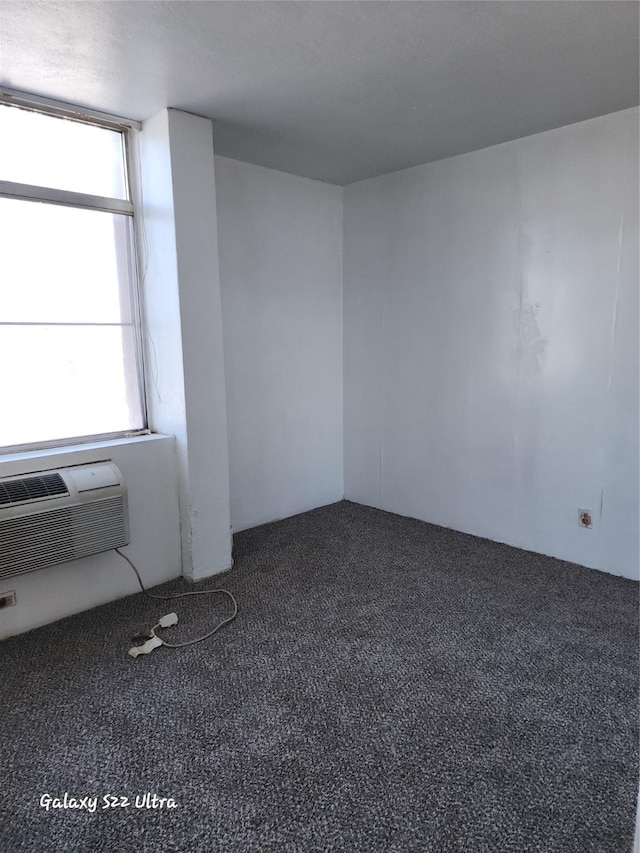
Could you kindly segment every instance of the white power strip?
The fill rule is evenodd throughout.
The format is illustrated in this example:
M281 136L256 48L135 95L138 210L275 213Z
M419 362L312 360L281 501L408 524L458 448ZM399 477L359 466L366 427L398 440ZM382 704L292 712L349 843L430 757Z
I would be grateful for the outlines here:
M135 646L129 649L128 653L131 657L136 658L142 654L147 654L151 652L155 649L165 644L163 640L155 634L155 629L170 627L178 623L178 618L177 613L173 612L161 618L159 621L150 631L151 636L145 643L139 646Z

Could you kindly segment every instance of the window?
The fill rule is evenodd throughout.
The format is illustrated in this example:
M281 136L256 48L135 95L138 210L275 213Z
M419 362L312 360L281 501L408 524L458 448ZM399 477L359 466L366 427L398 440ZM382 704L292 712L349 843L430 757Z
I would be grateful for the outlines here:
M122 435L143 430L146 426L141 361L140 328L136 286L133 213L127 165L128 128L123 121L92 119L18 105L0 102L0 232L3 240L0 255L0 447L6 450Z

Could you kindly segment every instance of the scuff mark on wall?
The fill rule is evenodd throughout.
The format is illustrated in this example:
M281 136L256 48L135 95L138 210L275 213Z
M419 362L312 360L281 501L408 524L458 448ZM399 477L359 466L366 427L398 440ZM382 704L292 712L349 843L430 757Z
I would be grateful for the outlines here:
M550 339L541 333L537 317L541 307L540 303L531 303L524 298L521 307L520 331L521 345L521 357L523 365L527 372L538 373L542 372L542 361Z

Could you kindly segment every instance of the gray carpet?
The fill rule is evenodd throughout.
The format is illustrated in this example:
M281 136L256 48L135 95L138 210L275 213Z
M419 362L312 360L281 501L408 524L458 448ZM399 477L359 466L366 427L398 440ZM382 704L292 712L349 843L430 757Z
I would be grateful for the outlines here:
M238 619L206 643L181 651L162 649L134 662L125 655L129 636L171 608L136 595L1 643L0 848L3 852L120 851L301 851L410 851L627 853L631 846L637 784L637 584L626 580L346 502L342 502L235 536L236 567L224 580L241 604ZM177 640L199 631L228 605L203 596L176 603L182 624L170 630ZM98 796L97 810L45 810L38 805L42 793L60 797L66 792L76 797ZM134 798L148 791L177 800L177 809L137 809ZM130 807L102 809L107 794L129 797ZM163 589L191 588L182 579Z

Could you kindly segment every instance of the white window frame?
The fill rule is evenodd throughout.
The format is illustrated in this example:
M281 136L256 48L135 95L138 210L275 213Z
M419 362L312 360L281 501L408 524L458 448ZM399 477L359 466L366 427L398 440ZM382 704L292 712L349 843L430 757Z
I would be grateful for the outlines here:
M143 424L139 430L95 434L1 447L0 454L22 453L37 450L69 446L121 438L128 438L149 434L146 398L140 283L138 272L139 260L136 242L137 232L134 214L137 207L137 165L133 157L135 135L140 131L141 123L105 113L15 91L4 87L0 87L0 105L13 106L55 117L65 118L120 132L122 140L126 184L129 200L125 200L45 187L0 180L0 197L88 209L125 215L131 218L129 253L130 296L138 387Z

